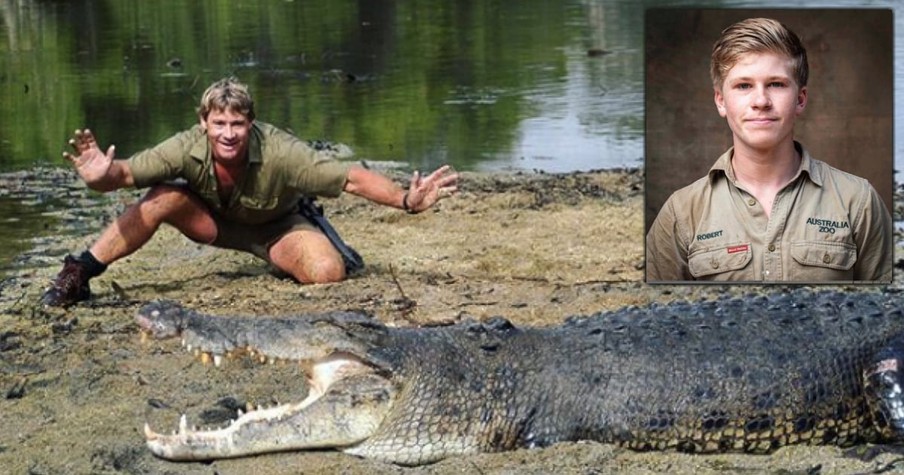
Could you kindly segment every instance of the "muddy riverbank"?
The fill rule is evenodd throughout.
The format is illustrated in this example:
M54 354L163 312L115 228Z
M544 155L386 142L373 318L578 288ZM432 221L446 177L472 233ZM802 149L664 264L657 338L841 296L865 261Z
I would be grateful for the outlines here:
M90 302L65 310L43 310L36 304L41 292L58 269L63 255L87 247L102 226L139 195L131 191L100 197L86 192L68 171L51 171L56 190L68 198L54 214L54 224L69 235L35 240L0 286L0 470L11 474L101 473L196 474L283 473L608 473L618 471L684 473L866 473L898 468L897 456L885 453L867 462L835 447L788 447L768 456L728 454L707 457L673 453L638 453L604 444L588 442L558 444L552 448L453 458L426 467L404 468L355 458L335 451L278 454L209 463L176 464L154 458L145 448L142 427L146 420L159 430L174 429L181 412L200 425L222 423L237 404L300 400L306 391L297 368L232 361L223 368L202 365L183 352L176 341L141 342L132 316L148 300L166 297L212 314L288 314L329 309L362 309L389 324L400 326L435 324L502 315L518 325L553 325L566 318L624 306L758 291L755 287L648 286L641 283L643 268L642 172L634 170L562 174L463 174L462 193L424 214L411 216L348 196L324 202L332 222L365 259L368 267L342 284L300 286L274 274L254 257L197 245L165 228L144 249L116 264L91 283L95 296ZM17 183L26 188L37 178L24 176ZM402 173L390 172L401 182Z

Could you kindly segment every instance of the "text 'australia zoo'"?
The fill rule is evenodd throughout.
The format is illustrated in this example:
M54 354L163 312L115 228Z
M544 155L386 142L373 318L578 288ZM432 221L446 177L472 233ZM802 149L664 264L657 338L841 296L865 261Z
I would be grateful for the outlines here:
M835 234L836 229L846 229L850 227L848 221L835 221L827 219L819 219L811 217L807 219L807 224L812 225L818 226L819 228L818 232L822 232L826 233Z

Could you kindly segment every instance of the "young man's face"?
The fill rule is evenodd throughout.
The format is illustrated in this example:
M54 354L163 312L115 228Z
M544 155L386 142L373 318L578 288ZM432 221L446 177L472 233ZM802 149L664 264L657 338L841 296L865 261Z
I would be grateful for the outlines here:
M735 148L744 147L761 152L768 152L785 142L793 139L792 133L795 120L804 110L807 100L807 89L798 87L794 77L790 58L772 53L749 53L740 56L739 60L728 72L724 79L721 89L715 88L715 102L720 115L726 119L733 134Z
M206 120L202 117L200 121L202 127L205 128L214 159L224 165L236 165L243 162L246 158L252 121L241 113L229 110L211 110L208 114Z

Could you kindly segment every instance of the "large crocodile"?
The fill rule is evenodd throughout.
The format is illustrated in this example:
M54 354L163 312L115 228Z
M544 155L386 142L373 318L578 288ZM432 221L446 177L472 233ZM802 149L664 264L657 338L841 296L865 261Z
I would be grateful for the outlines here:
M897 294L876 292L853 293L800 291L696 303L677 303L571 318L564 325L547 328L517 328L504 319L429 328L388 328L364 314L337 312L297 317L218 317L203 315L163 301L145 306L136 318L143 330L159 338L181 334L184 345L219 364L223 357L244 353L263 359L297 360L309 377L309 395L301 402L245 413L223 429L202 431L190 428L183 415L178 432L163 436L146 427L147 446L159 457L177 460L212 459L275 451L333 447L349 453L402 464L428 463L451 455L545 446L558 442L586 439L614 443L641 450L666 449L700 452L727 451L767 452L791 443L848 445L868 441L897 441L904 432L904 398L900 376L904 355L904 319Z

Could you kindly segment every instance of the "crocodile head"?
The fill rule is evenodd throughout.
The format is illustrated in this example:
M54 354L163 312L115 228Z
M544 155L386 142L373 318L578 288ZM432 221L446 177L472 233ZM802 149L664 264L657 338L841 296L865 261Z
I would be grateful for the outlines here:
M363 314L351 312L333 312L296 318L221 318L199 314L172 302L159 301L148 304L137 313L136 320L144 335L159 339L181 336L183 345L206 363L212 362L218 366L231 357L250 357L262 362L288 361L299 364L307 377L309 392L303 401L243 412L225 427L211 430L200 430L189 425L185 414L180 419L178 430L169 435L156 432L145 424L146 444L155 455L169 460L203 460L232 457L268 452L329 447L350 450L373 434L393 406L398 390L391 377L390 364L370 354L371 347L386 329Z

